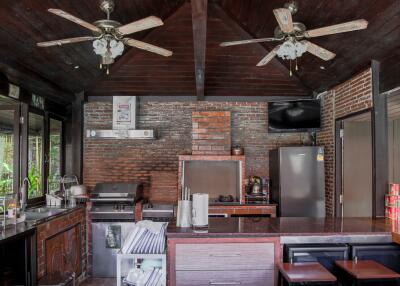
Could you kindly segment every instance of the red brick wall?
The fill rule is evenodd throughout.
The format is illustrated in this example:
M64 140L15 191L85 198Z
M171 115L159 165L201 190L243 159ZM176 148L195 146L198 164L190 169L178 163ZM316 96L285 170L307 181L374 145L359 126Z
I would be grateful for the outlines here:
M38 279L42 278L46 273L46 251L45 247L47 239L53 236L66 230L70 227L79 224L80 226L80 231L82 263L82 273L85 273L87 269L87 262L86 233L86 216L85 207L72 212L68 214L54 219L42 224L39 224L37 228L37 273Z
M231 113L228 111L194 111L192 114L192 155L231 155Z
M325 172L326 194L326 205L327 215L334 216L334 208L335 204L334 200L335 192L335 120L344 116L373 107L372 94L371 68L369 68L343 83L328 91L322 98L322 130L317 135L317 144L320 145L325 146Z
M147 197L151 199L151 202L156 203L167 203L171 202L171 198L175 198L178 197L178 177L176 172L166 171L150 171L150 182L151 188L147 190L148 192L146 193Z
M268 176L268 151L279 146L300 145L308 141L308 136L304 134L267 134L267 103L261 102L141 102L138 109L138 129L155 129L160 137L156 140L128 140L85 138L84 144L84 183L91 189L97 182L130 181L142 181L149 189L151 177L156 180L156 172L173 172L178 178L178 155L192 154L192 111L229 111L231 115L231 144L243 146L245 150L246 162L246 175ZM112 104L107 102L90 102L85 105L85 128L112 128ZM161 196L161 200L175 201L174 192L170 193L170 183L168 181L166 196ZM160 199L162 185L157 184L157 198Z

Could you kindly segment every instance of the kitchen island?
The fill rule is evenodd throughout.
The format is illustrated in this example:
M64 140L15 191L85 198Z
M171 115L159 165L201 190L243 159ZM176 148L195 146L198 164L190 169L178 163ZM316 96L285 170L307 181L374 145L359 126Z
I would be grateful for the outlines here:
M276 265L283 260L283 246L289 244L319 245L328 244L390 244L392 240L392 221L383 219L359 218L254 218L210 218L209 227L204 229L177 228L174 222L170 224L167 231L169 276L169 285L217 285L231 284L236 285L275 285L276 279Z

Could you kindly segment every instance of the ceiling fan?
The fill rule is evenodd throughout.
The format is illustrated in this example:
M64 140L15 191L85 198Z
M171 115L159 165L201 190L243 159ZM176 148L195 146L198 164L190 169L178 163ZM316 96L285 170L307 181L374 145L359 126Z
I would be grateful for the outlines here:
M220 44L222 47L252 43L271 42L284 42L277 46L264 57L256 66L263 66L270 62L276 55L285 60L290 60L290 75L292 75L291 62L292 60L296 60L296 70L298 69L297 64L297 58L301 57L304 52L308 52L326 61L333 59L337 55L309 41L306 39L322 36L359 30L367 28L368 24L367 20L361 19L325 27L309 30L307 30L305 24L298 22L293 22L292 17L298 10L298 4L294 1L285 4L284 8L274 9L273 12L277 21L279 26L275 28L274 34L274 38L264 38L225 42Z
M100 68L107 67L107 75L109 72L109 67L114 61L116 57L122 55L125 45L131 46L167 57L172 55L172 51L137 40L124 37L126 35L163 25L162 19L152 16L124 25L116 21L110 19L110 15L114 10L115 5L114 0L100 0L100 9L107 14L107 19L99 20L91 24L68 13L59 9L48 9L48 11L56 15L71 21L93 32L93 36L87 36L63 39L37 43L38 47L47 47L89 41L93 41L94 52L101 57Z

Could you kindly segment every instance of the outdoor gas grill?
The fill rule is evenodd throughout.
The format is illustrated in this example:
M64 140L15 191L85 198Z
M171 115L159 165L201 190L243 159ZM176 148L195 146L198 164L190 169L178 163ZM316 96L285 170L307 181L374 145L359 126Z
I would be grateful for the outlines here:
M142 199L143 189L143 185L134 183L102 183L96 185L90 196L90 201L92 204L90 215L92 222L93 267L93 277L116 277L116 255L123 244L125 239L134 226L135 218L135 203Z
M143 185L135 183L98 183L95 187L90 196L90 202L92 203L92 207L90 211L92 221L102 220L119 221L133 221L134 219L135 203L141 199L142 199Z

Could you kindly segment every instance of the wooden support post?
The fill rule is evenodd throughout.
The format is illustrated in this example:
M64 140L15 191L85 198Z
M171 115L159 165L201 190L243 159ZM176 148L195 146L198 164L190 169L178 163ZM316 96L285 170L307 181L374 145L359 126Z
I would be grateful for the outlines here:
M72 174L77 175L80 182L82 182L83 168L83 127L84 117L83 112L84 96L83 92L76 95L76 99L71 105L68 118L66 122L66 134L65 139L66 149L65 164L66 174Z
M205 67L206 45L207 19L207 0L191 0L192 10L192 23L193 31L194 53L196 87L197 100L204 100L205 74Z
M373 217L383 217L385 214L385 196L388 186L388 142L387 109L386 96L380 93L380 63L373 59L371 63L372 71L372 85L373 107L373 114L372 118L373 128L373 185L374 190L373 205Z

